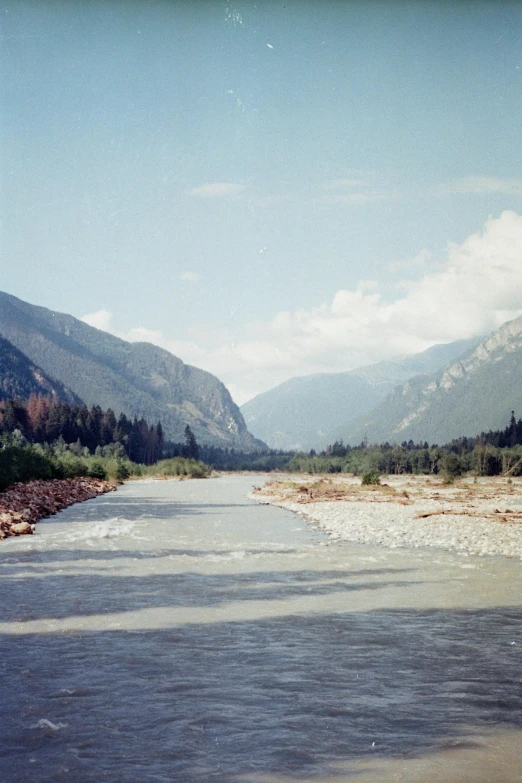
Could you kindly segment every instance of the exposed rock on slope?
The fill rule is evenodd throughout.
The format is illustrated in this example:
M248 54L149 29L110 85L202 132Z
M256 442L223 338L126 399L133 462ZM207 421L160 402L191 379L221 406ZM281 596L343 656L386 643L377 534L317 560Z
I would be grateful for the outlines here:
M362 418L347 425L344 433L345 441L354 444L367 437L370 442L426 441L439 444L464 435L471 436L490 429L499 429L507 425L512 410L522 414L522 316L503 326L458 360L451 363L434 375L415 378L396 388L369 413Z
M0 336L0 399L26 399L32 394L41 394L74 405L78 405L82 402L79 397L61 383L48 376L43 370L28 359L25 355L6 339Z
M256 397L241 407L241 411L250 430L274 448L289 449L302 449L321 448L343 436L342 424L369 411L398 384L415 375L434 372L471 347L475 347L479 340L462 340L446 345L436 345L422 353L381 362L344 373L320 374L292 379Z
M94 328L71 316L29 304L0 291L0 332L45 372L67 385L89 406L96 404L130 416L145 417L151 424L161 419L167 439L183 440L184 428L189 424L199 442L250 450L262 446L248 431L243 418L225 386L210 373L185 364L167 351L148 343L130 343Z

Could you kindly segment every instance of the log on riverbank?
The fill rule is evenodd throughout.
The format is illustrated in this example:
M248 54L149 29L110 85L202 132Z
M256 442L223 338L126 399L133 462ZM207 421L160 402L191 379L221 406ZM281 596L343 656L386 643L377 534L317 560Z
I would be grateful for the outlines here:
M517 508L522 506L522 482L519 478L507 480L503 477L482 477L478 479L466 479L447 485L439 477L406 475L385 477L387 481L375 486L362 485L359 478L347 475L338 477L316 477L296 476L269 482L252 493L252 498L279 506L298 513L333 539L394 548L434 547L474 555L499 555L522 559L522 514Z
M17 483L13 485L0 495L0 539L15 535L30 534L34 531L35 524L41 519L51 516L69 506L75 503L87 500L116 489L114 484L104 480L85 477L51 480L36 480L25 483Z

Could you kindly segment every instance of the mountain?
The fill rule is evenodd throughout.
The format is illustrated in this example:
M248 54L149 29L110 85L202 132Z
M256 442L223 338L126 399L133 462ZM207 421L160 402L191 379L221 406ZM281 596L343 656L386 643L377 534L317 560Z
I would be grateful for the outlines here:
M71 405L82 405L82 400L63 384L51 378L39 367L32 362L19 350L11 343L0 335L0 399L12 399L17 398L26 400L32 393L54 398Z
M475 339L434 346L421 353L381 362L344 373L318 374L290 379L277 387L257 396L242 406L241 411L250 430L274 448L308 450L312 448L320 448L342 436L332 435L343 423L360 416L370 410L397 385L418 374L433 372L478 343Z
M344 427L344 441L353 445L359 443L366 436L371 443L414 441L442 444L461 436L473 436L490 429L496 430L505 427L513 409L519 416L522 412L522 316L505 324L471 350L436 373L429 376L413 378L395 389L372 410L361 418Z
M130 343L90 326L71 316L27 303L0 291L0 332L43 371L67 386L89 406L100 405L103 409L112 408L118 416L121 411L131 417L143 417L151 424L161 419L166 438L177 441L184 440L184 427L189 424L198 442L253 451L264 446L249 433L241 413L224 385L211 374L186 364L165 350L148 343Z

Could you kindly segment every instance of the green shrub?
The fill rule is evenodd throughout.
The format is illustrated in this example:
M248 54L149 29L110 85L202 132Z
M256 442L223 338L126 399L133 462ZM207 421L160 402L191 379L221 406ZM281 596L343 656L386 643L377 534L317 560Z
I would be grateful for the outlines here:
M99 479L103 480L107 478L107 472L102 462L102 461L97 460L91 462L88 473L90 477Z
M190 460L191 463L188 469L188 474L193 478L204 478L208 476L210 471L208 466L200 461L195 462Z
M133 474L137 474L134 469L136 467L141 467L142 471L140 475L161 476L172 476L198 478L203 478L208 476L210 472L209 466L202 462L183 457L175 457L159 461L157 464L149 466L133 466Z
M115 478L119 481L122 481L130 477L130 471L126 464L121 462L117 465Z
M450 484L454 482L456 478L460 477L463 474L464 470L461 460L457 454L451 452L445 454L442 461L443 480L445 484Z
M369 470L363 474L361 481L361 485L380 485L380 475L377 471L373 470Z
M58 477L55 464L51 458L27 445L3 444L0 448L0 491L4 490L13 483L27 481L33 479L49 479Z
M212 469L202 462L182 457L178 457L161 461L155 465L147 466L133 463L126 459L122 459L118 450L114 449L95 457L77 454L80 450L75 443L70 450L67 444L59 444L58 450L52 447L19 442L13 436L0 442L0 493L15 482L22 482L35 479L70 478L81 476L122 481L132 476L171 476L199 478L207 477Z
M56 472L60 478L72 478L80 476L87 476L89 473L88 467L84 459L75 457L72 453L68 452L63 454L54 456L54 460L56 467Z

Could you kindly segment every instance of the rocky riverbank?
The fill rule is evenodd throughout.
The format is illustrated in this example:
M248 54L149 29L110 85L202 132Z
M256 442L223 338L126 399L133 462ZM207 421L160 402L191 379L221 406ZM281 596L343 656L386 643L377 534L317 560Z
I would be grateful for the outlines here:
M116 489L114 484L104 480L85 477L78 477L69 479L44 481L36 480L25 483L18 483L13 485L0 495L0 540L7 537L33 533L35 525L40 519L48 517L73 504L87 500Z
M381 486L362 486L360 480L354 477L310 479L302 476L270 482L254 491L253 497L262 502L268 502L296 512L326 532L331 538L390 547L436 547L476 555L500 555L522 558L522 479L489 478L471 479L445 485L439 478L422 476L383 476Z

